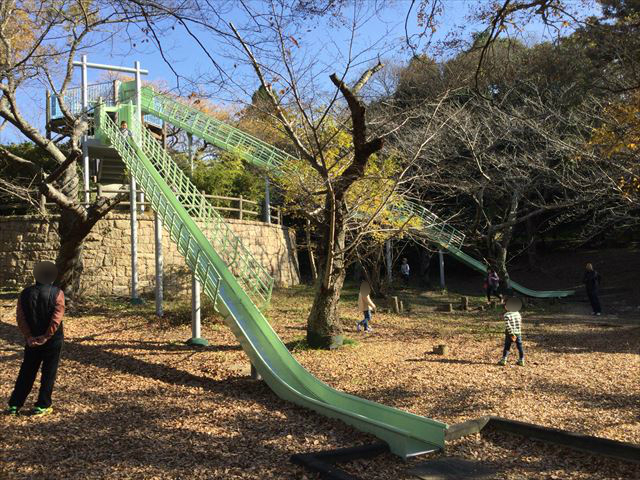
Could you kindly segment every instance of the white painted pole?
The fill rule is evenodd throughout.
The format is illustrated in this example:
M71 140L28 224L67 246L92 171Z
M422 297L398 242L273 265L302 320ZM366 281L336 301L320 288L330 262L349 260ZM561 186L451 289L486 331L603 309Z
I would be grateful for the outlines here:
M201 285L195 274L192 274L192 337L190 341L191 344L198 345L206 344L206 340L201 339ZM194 165L193 144L193 137L191 133L187 133L187 139L188 153L190 164L190 172L193 176Z
M155 293L156 315L159 317L163 316L163 261L162 238L162 220L156 211L154 215L155 247ZM162 136L162 147L166 150L166 127L163 121Z
M193 177L194 164L194 161L192 148L193 144L193 137L191 133L187 133L187 139L188 153L190 164L190 172Z
M137 247L137 212L136 193L137 187L135 179L131 174L130 183L130 204L131 226L131 267L132 271L131 286L131 298L133 303L139 303L138 292ZM142 124L141 117L141 87L140 62L136 60L135 65L136 99L136 113L140 125Z
M265 217L264 221L269 224L271 223L270 204L270 182L268 176L265 176Z
M144 128L143 125L143 118L141 106L141 87L142 89L140 61L135 61L135 73L136 95L136 109L140 128ZM140 211L144 213L144 193L140 191L139 195L140 203Z
M131 299L132 303L139 303L138 292L137 250L137 225L136 182L131 174L130 183L130 193L131 241Z
M163 316L163 264L162 241L162 221L157 212L154 212L155 245L155 296L156 314L159 318Z
M90 202L89 183L90 178L89 165L88 138L86 131L82 138L83 166L83 178L84 198L84 202L87 208ZM88 113L88 89L87 66L87 56L82 54L81 79L82 85L81 94L82 108L83 114L86 120Z
M201 291L200 282L198 281L195 275L192 275L192 339L199 339L201 336L201 301L200 303Z
M442 289L446 288L445 281L444 260L443 251L439 249L438 253L439 257L440 281L440 285Z

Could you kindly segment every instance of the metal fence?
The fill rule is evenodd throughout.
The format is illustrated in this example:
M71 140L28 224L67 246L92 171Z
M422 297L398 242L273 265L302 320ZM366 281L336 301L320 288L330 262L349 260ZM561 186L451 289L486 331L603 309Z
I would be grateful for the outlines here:
M223 217L233 219L257 221L265 221L261 207L262 203L248 199L242 196L236 197L203 194L202 195L210 202L215 210ZM45 197L41 195L33 204L5 202L0 204L0 215L15 212L31 211L38 208L42 211L55 210L59 207L55 203L47 202ZM120 190L112 189L103 189L99 184L97 188L86 190L79 190L79 199L84 206L89 205L81 201L87 192L92 202L102 196L112 197L120 193L129 193L129 188ZM282 209L278 206L270 206L270 223L282 225ZM151 205L142 199L144 195L142 190L137 190L136 194L138 199L137 204L143 211ZM129 196L118 205L120 209L129 209Z
M118 80L89 85L87 89L88 97L88 107L90 111L102 100L105 105L112 107L117 105L118 101L118 86L120 82ZM67 90L62 98L63 103L71 114L78 115L82 112L82 91L81 87L74 87ZM64 116L60 104L60 98L47 92L47 103L46 107L47 117L47 123L51 120L61 119ZM144 119L146 123L151 124L158 127L162 127L162 120L152 115L145 115Z

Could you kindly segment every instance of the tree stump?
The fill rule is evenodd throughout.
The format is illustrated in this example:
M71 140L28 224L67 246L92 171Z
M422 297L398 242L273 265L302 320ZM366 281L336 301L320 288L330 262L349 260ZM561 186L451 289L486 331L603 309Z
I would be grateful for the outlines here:
M397 296L392 296L391 299L391 306L393 313L400 313L400 303Z
M440 344L433 347L433 353L439 355L447 355L448 351L448 346L445 344Z
M454 310L452 302L451 304L450 302L447 306L447 307L446 311L451 312L455 311Z
M464 296L462 297L461 298L461 307L463 311L468 311L469 309L469 301L468 297Z

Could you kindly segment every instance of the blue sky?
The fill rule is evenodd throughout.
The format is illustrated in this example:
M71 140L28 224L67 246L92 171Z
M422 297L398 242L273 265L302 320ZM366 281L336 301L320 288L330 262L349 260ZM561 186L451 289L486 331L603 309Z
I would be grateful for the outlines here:
M354 50L363 50L384 37L389 46L383 55L397 63L410 59L411 52L403 47L405 36L405 20L410 1L398 1L383 9L379 15L371 15L370 11L364 10L359 13L369 19L358 31L354 41ZM176 88L176 78L157 50L149 44L136 43L135 47L125 42L118 44L104 44L91 51L79 52L77 59L84 53L91 62L133 67L134 61L138 59L143 67L151 72L144 80L164 82L170 88ZM349 31L331 26L332 18L324 18L307 31L297 33L296 37L306 55L317 60L324 72L341 69L339 54L348 43ZM191 78L208 75L213 69L208 58L179 27L162 36L165 53L169 58L174 69L181 75ZM467 17L469 9L478 3L464 0L446 0L446 6L434 39L441 40L448 33L462 26L467 32L476 31L481 27L469 21ZM236 90L212 99L219 102L247 101L250 92L258 86L250 71L239 66L234 70L233 63L222 54L228 49L216 43L209 53L229 72L233 72L234 78L247 77L247 87L245 92ZM44 131L44 88L37 86L24 91L19 99L25 115L40 129ZM554 33L547 31L539 22L527 25L525 35L528 40L534 42L547 38ZM9 127L0 133L0 143L23 141L23 137ZM419 32L415 9L408 17L407 27L410 34ZM89 71L89 83L95 83L104 78L104 71ZM247 18L237 12L231 12L228 18L240 26ZM187 94L193 89L183 82L181 93ZM81 77L77 68L74 81L77 86ZM364 60L373 61L374 57L369 55ZM323 76L328 81L328 74Z

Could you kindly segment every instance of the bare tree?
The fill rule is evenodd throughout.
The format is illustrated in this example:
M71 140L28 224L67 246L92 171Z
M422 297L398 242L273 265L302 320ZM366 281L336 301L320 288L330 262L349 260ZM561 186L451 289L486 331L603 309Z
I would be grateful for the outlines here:
M80 137L88 130L88 117L75 114L62 102L60 106L66 122L65 133L56 139L48 139L39 128L28 120L21 102L21 92L36 86L47 87L59 98L64 98L72 79L74 58L79 51L110 42L130 39L131 31L136 29L137 22L154 15L161 15L156 11L142 11L130 2L87 1L73 0L24 1L8 0L0 4L0 116L4 121L3 126L10 125L43 151L56 167L42 173L43 165L2 149L4 161L21 167L24 176L32 179L25 185L21 178L3 178L2 189L17 198L33 200L39 192L61 209L58 227L60 245L56 261L60 273L57 282L72 299L78 286L82 269L82 249L84 240L94 225L110 211L124 196L120 195L113 198L98 197L89 205L83 204L79 194L80 183L76 161L81 157Z

